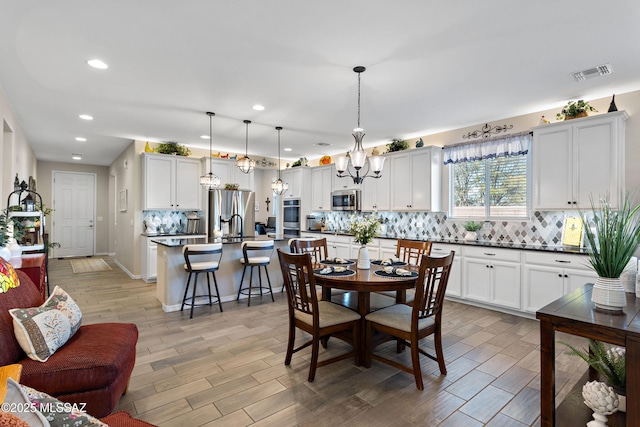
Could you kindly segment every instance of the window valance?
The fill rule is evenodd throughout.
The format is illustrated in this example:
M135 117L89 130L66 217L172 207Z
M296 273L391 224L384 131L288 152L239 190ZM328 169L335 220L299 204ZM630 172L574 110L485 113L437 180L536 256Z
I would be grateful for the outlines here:
M501 157L506 157L524 155L528 153L531 140L531 132L525 132L498 137L475 142L467 142L444 147L444 164L452 164L464 162L475 161Z

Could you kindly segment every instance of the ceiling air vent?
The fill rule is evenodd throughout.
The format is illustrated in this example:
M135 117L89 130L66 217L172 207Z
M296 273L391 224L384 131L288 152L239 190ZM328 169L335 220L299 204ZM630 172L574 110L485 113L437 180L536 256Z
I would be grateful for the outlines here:
M578 72L573 73L573 77L578 82L597 77L604 75L611 74L613 71L611 64L604 64L596 67L585 70Z

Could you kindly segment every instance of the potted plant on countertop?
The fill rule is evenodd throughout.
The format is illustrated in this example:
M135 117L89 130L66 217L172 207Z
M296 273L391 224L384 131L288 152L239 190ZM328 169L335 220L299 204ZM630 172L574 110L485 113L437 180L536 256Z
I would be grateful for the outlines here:
M570 350L565 353L577 356L584 360L587 364L602 376L608 386L612 387L618 396L619 400L618 411L626 411L626 353L624 348L609 345L599 341L589 339L589 349L579 349L567 342L559 341L563 345L567 346Z
M617 210L611 207L608 197L599 200L597 205L591 197L591 212L587 213L580 211L581 219L585 225L584 232L589 261L598 276L593 286L592 299L597 309L620 312L626 304L626 298L625 291L620 278L631 258L640 245L640 204L633 209L628 194L622 202L621 207Z
M477 222L471 221L469 221L464 224L463 223L463 227L467 232L465 235L465 240L470 241L474 241L478 239L477 231L481 229L482 228L482 224Z
M557 114L556 119L559 120L568 120L581 117L586 117L590 111L597 112L597 111L594 107L590 106L588 102L584 102L581 98L580 100L570 102L562 108L561 112Z
M353 235L355 242L361 244L358 255L357 266L358 269L370 269L370 257L366 245L371 242L374 238L378 236L380 225L379 219L373 214L366 216L359 216L355 214L349 218L349 233Z

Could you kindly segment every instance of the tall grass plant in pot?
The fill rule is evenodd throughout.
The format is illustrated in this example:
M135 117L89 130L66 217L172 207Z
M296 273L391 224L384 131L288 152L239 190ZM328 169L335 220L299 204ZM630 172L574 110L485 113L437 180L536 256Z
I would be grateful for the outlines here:
M620 278L629 261L640 245L640 205L633 208L628 194L618 211L612 208L608 198L600 199L597 205L591 197L591 213L580 212L584 225L586 246L589 252L589 262L599 276L594 285L592 295L592 299L597 309L612 311L621 311L626 304L625 291Z

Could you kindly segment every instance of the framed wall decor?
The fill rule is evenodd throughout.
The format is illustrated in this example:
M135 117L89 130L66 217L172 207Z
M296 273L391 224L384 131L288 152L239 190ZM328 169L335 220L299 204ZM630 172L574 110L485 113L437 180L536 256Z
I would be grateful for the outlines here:
M127 189L126 189L119 191L119 211L123 212L127 211L128 198Z

